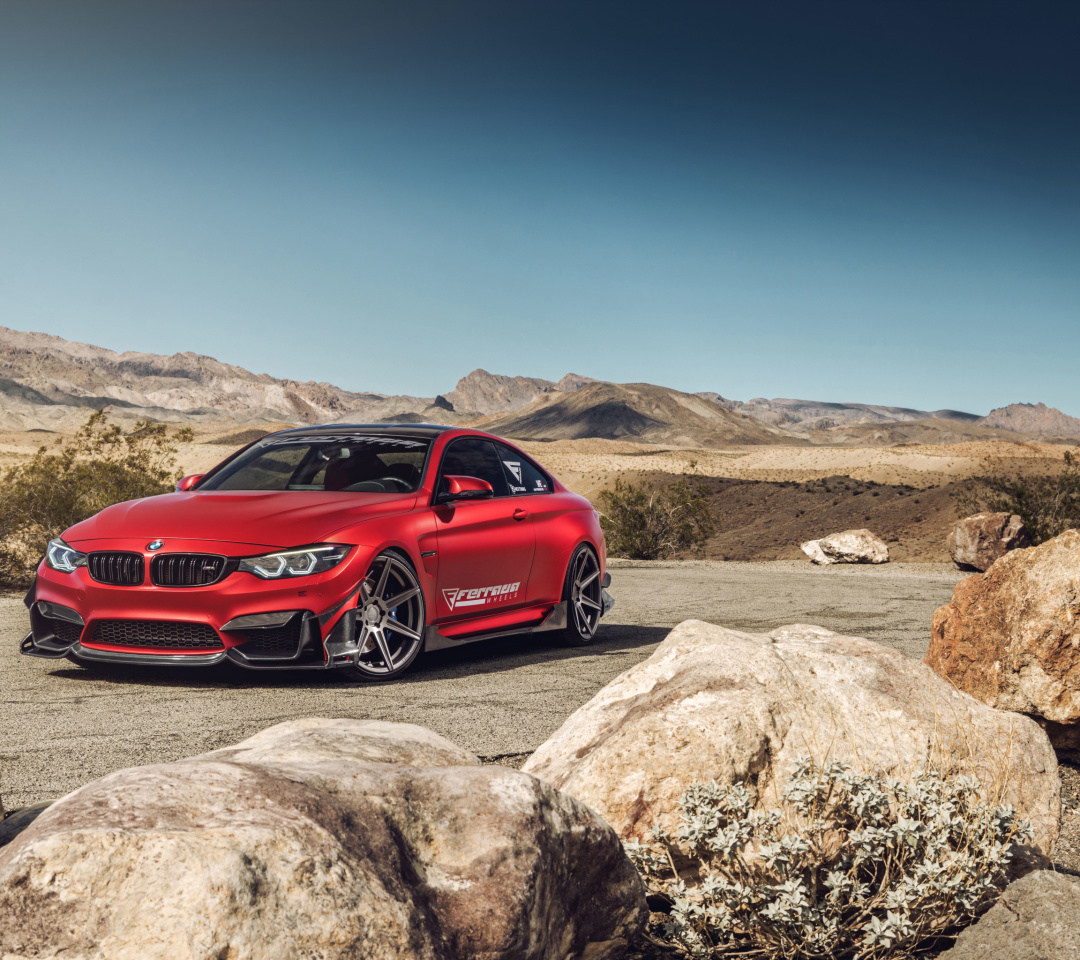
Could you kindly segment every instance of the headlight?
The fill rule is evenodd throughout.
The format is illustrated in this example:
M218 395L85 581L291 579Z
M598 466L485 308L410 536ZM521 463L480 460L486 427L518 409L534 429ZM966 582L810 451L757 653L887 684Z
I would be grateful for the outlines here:
M279 579L306 576L323 572L332 568L342 561L352 547L346 545L321 545L317 546L287 550L241 560L238 569L244 572L250 572L263 579Z
M53 539L48 546L46 556L46 564L53 569L60 572L71 573L79 567L85 566L87 561L87 555L80 552L67 545L62 539Z

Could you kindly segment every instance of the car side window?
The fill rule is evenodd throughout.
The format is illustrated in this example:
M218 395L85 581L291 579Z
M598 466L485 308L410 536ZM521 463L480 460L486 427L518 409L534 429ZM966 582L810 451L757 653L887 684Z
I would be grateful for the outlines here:
M442 492L445 482L444 478L449 475L458 475L475 477L491 484L495 497L504 497L509 495L508 485L494 444L490 441L476 437L466 437L451 442L443 456L440 478L440 492Z
M499 457L510 493L517 496L548 493L552 490L549 478L518 453L500 444L496 444Z

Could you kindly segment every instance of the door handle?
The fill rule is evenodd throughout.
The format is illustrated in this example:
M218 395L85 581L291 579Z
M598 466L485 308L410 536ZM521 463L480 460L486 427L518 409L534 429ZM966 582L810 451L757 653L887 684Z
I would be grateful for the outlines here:
M522 521L528 519L530 515L529 511L525 510L521 508L516 508L513 514L513 519L518 521Z

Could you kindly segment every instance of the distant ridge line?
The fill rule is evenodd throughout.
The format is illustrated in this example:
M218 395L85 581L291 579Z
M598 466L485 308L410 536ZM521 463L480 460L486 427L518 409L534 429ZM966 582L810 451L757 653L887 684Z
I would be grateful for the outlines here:
M480 367L458 380L453 390L426 397L346 390L329 383L278 378L191 352L162 355L130 351L120 352L43 333L0 328L0 426L10 429L69 428L85 419L85 409L106 406L119 419L142 417L169 422L221 422L252 426L283 423L396 422L492 423L512 435L651 437L657 442L840 442L847 443L950 442L965 438L1080 438L1080 420L1043 404L1017 403L995 409L986 417L951 409L929 411L897 406L782 398L736 401L709 390L692 394L653 384L617 384L570 372L557 381L490 373Z

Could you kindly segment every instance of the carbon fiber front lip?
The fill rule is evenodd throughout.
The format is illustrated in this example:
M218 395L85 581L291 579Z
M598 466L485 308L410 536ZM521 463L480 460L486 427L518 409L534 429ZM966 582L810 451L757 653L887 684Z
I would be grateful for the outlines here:
M86 647L77 641L68 652L77 658L89 662L101 662L138 665L183 666L207 666L219 663L226 659L228 651L222 650L207 654L193 654L187 655L132 653L100 650Z

